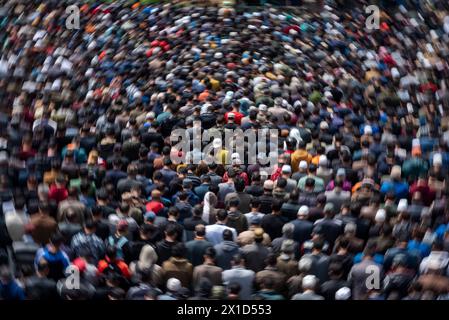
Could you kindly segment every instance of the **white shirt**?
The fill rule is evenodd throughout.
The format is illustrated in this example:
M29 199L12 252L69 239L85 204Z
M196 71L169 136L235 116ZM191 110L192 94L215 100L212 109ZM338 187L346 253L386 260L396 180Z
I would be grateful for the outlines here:
M219 223L211 225L206 226L206 239L214 245L221 243L223 240L223 231L228 229L232 231L234 240L235 242L237 238L237 233L235 229L227 226L223 224L217 224Z

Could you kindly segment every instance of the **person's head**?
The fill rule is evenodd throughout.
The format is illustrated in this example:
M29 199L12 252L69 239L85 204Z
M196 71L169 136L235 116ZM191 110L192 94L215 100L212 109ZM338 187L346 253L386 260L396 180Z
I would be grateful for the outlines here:
M239 192L243 192L245 188L245 183L243 179L241 178L236 178L234 182L234 186L236 191Z
M279 199L273 199L272 206L272 212L278 214L279 214L283 203L283 201Z
M298 219L303 220L307 220L309 212L309 208L306 206L304 205L300 207L297 214Z
M217 216L217 221L221 223L226 223L228 215L226 211L227 210L220 209L217 211L216 218Z
M341 279L343 276L343 266L341 262L332 262L329 266L329 272L328 270L329 278L332 279Z
M195 234L196 238L204 238L206 233L206 229L204 225L203 224L199 224L195 226Z
M89 219L84 222L84 232L87 234L91 234L95 233L96 229L96 223L91 219Z
M271 267L275 267L277 263L277 255L273 253L270 253L265 260L265 263L266 265Z
M244 266L245 262L243 256L240 254L236 254L232 256L231 263L234 266Z
M171 206L173 207L170 207L168 211L168 215L169 219L172 219L177 220L179 217L179 211L177 207Z
M252 198L250 202L251 210L256 212L259 211L261 202L260 201L258 198L254 197L255 198Z
M109 291L108 296L108 300L124 300L126 295L125 291L121 288L113 288Z
M254 241L257 243L262 243L264 236L263 238L264 234L264 230L261 228L255 228L253 232L254 232Z
M239 283L235 282L231 282L227 287L228 291L228 299L232 299L234 300L239 298L240 290L241 292L241 287Z
M229 229L225 229L223 232L223 240L226 241L233 241L233 234L231 230Z
M325 216L325 217L329 218L333 218L335 213L334 208L334 207L333 203L328 202L324 207L323 212Z
M208 247L205 252L203 257L204 257L205 264L206 263L214 263L216 255L216 250L212 247Z
M62 234L58 232L55 232L55 233L51 235L49 245L50 251L55 252L59 251L61 245L63 244L64 238Z
M50 269L49 267L49 263L43 258L38 261L36 270L39 275L45 277L47 277L49 273Z
M126 219L122 219L117 222L116 229L118 235L123 236L127 234L129 229L129 224L127 220Z
M186 254L186 249L184 244L182 243L176 243L172 248L172 257L177 258L184 258Z
M293 237L294 228L295 228L293 224L291 223L286 223L282 228L282 232L285 238L290 239Z
M165 229L165 239L168 241L173 242L176 240L177 236L177 231L176 226L172 224L168 224L166 228Z
M316 276L312 275L308 275L304 277L302 281L302 287L304 291L315 291L317 287L318 283L318 280Z

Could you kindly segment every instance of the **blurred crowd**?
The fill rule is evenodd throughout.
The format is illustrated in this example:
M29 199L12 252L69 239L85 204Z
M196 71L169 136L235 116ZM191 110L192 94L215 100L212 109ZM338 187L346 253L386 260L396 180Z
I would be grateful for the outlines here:
M35 1L0 1L0 299L129 300L239 299L270 300L429 300L449 298L449 76L449 3L445 1L382 1L389 9L381 8L379 29L366 29L365 1L351 2L351 6L327 1L319 12L269 6L247 9L169 4L146 5L130 2ZM224 146L225 131L240 128L244 130L278 130L277 165L267 169L261 161L252 164ZM184 153L169 139L174 129L185 129L191 137L200 124L200 130L218 132L223 138L213 140L217 161L193 163L191 154L181 163L172 156ZM80 29L67 28L67 5L79 4Z

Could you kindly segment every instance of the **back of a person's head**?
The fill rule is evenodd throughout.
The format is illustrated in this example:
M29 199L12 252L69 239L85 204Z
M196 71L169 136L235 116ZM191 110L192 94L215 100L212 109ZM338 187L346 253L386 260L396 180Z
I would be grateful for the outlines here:
M195 235L198 237L204 237L206 233L206 229L204 225L203 224L199 224L195 226Z
M282 200L278 199L273 199L272 206L272 211L277 212L279 212L281 209L283 202Z
M176 226L172 224L168 224L165 229L165 233L168 237L173 238L177 236L177 230Z
M259 208L261 203L259 198L255 197L253 198L252 198L250 202L251 208L257 209L258 208Z
M220 209L219 211L218 209L216 216L217 216L217 220L221 222L224 222L227 218L228 214L227 214L226 210Z
M204 255L209 258L211 259L215 259L216 255L216 250L212 247L208 247L205 251Z
M235 197L234 197L230 199L229 202L229 207L238 207L240 202L239 198Z
M182 243L176 243L172 248L172 256L176 258L184 258L186 253L185 245Z
M239 192L243 192L245 188L245 183L243 179L241 178L237 178L234 182L234 186L236 191Z
M226 241L233 241L233 234L231 230L229 229L225 229L223 232L223 240Z

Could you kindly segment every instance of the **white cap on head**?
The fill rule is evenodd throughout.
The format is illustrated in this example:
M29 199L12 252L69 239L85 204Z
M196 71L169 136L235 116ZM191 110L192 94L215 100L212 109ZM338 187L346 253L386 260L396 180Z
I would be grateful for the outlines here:
M327 155L321 155L319 158L319 166L326 167L328 164L328 160L326 156Z
M222 146L222 140L219 138L215 138L213 141L213 147L216 148L221 148Z
M372 127L370 125L366 125L364 128L364 134L368 135L372 135L373 131L372 132Z
M297 214L299 216L307 216L309 212L309 210L308 206L304 205L300 207Z
M419 147L420 145L420 140L415 138L415 139L412 140L412 147Z
M335 296L335 300L349 300L349 299L351 296L351 289L347 287L343 287L336 291Z
M322 121L320 124L320 129L325 130L323 129L327 129L329 128L329 124L325 121Z
M317 277L313 275L308 275L304 277L302 281L302 286L304 290L308 289L312 289L312 290L316 288L317 281Z
M408 206L408 202L407 199L400 199L397 207L397 211L399 212L406 211Z
M231 156L231 160L241 159L240 158L240 157L239 153L233 153Z
M305 160L301 160L303 161L300 161L299 166L300 169L307 169L308 167L307 162Z
M266 112L268 108L267 107L265 104L260 104L258 107L259 111Z
M376 213L375 218L375 222L381 223L385 221L386 219L386 213L385 209L378 209L378 211Z
M441 153L434 153L432 161L433 159L433 165L442 165L443 163L443 161Z
M291 173L292 171L291 166L289 165L283 165L281 170L283 174L284 173Z
M169 280L168 278L167 284L166 286L169 291L176 292L180 290L182 286L180 280L179 280L175 278L170 278Z

